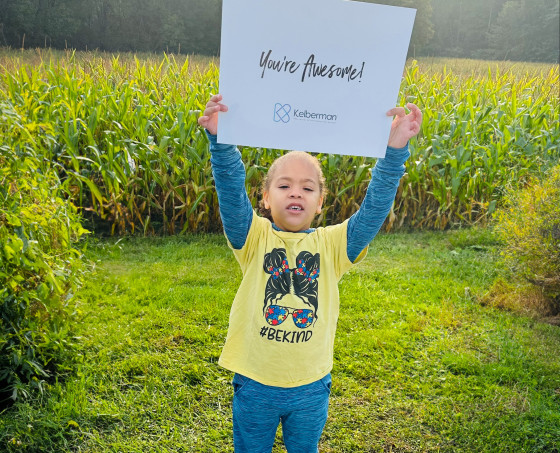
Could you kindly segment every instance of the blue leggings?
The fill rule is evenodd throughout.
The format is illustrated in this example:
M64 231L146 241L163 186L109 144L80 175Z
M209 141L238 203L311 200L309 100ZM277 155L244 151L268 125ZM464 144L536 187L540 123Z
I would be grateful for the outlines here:
M232 383L234 388L233 409L234 448L236 453L270 453L273 446L278 425L282 422L282 431L284 443L288 453L317 453L319 440L327 419L328 407L331 384L331 374L313 383L293 388L285 388L264 385L236 373Z

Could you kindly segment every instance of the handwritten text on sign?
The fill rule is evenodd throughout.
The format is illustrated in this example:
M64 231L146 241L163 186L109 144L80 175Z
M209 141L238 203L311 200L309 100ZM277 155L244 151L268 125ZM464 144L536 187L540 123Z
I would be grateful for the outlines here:
M347 66L339 66L335 64L322 64L315 61L315 55L311 54L305 63L301 64L296 61L290 60L285 56L281 59L276 60L272 58L272 50L262 52L260 60L260 66L262 69L261 78L264 78L266 70L295 74L301 74L301 83L312 77L325 77L330 79L335 78L346 79L348 82L356 80L360 82L364 71L365 61L356 67L351 64Z

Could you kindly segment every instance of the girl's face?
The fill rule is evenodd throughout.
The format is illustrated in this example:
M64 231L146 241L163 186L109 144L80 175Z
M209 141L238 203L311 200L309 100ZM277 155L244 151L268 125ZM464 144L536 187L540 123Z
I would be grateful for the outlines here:
M316 214L320 213L323 200L317 170L311 162L299 157L292 157L280 163L274 173L268 190L263 191L263 200L265 208L270 210L274 222L281 230L293 232L309 229Z

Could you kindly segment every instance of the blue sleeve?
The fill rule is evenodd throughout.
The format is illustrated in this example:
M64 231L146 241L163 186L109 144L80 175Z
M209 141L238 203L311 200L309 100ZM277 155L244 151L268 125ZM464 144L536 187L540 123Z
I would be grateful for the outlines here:
M352 215L349 220L347 234L347 254L350 261L354 262L365 247L369 245L380 229L391 208L401 179L405 172L404 164L410 155L407 144L404 148L398 149L388 147L385 158L378 160L372 172L372 177L368 187L366 195L358 211Z
M206 130L210 142L211 162L214 180L218 197L220 214L226 236L234 249L241 249L245 243L253 219L253 209L245 188L245 170L239 150L233 145L217 144L217 136L209 134Z

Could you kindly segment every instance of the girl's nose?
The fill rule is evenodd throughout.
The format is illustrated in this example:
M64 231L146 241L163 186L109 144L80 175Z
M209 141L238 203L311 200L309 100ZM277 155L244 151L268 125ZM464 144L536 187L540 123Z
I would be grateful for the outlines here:
M301 196L301 190L298 188L292 188L290 192L290 197L293 198L300 198Z

